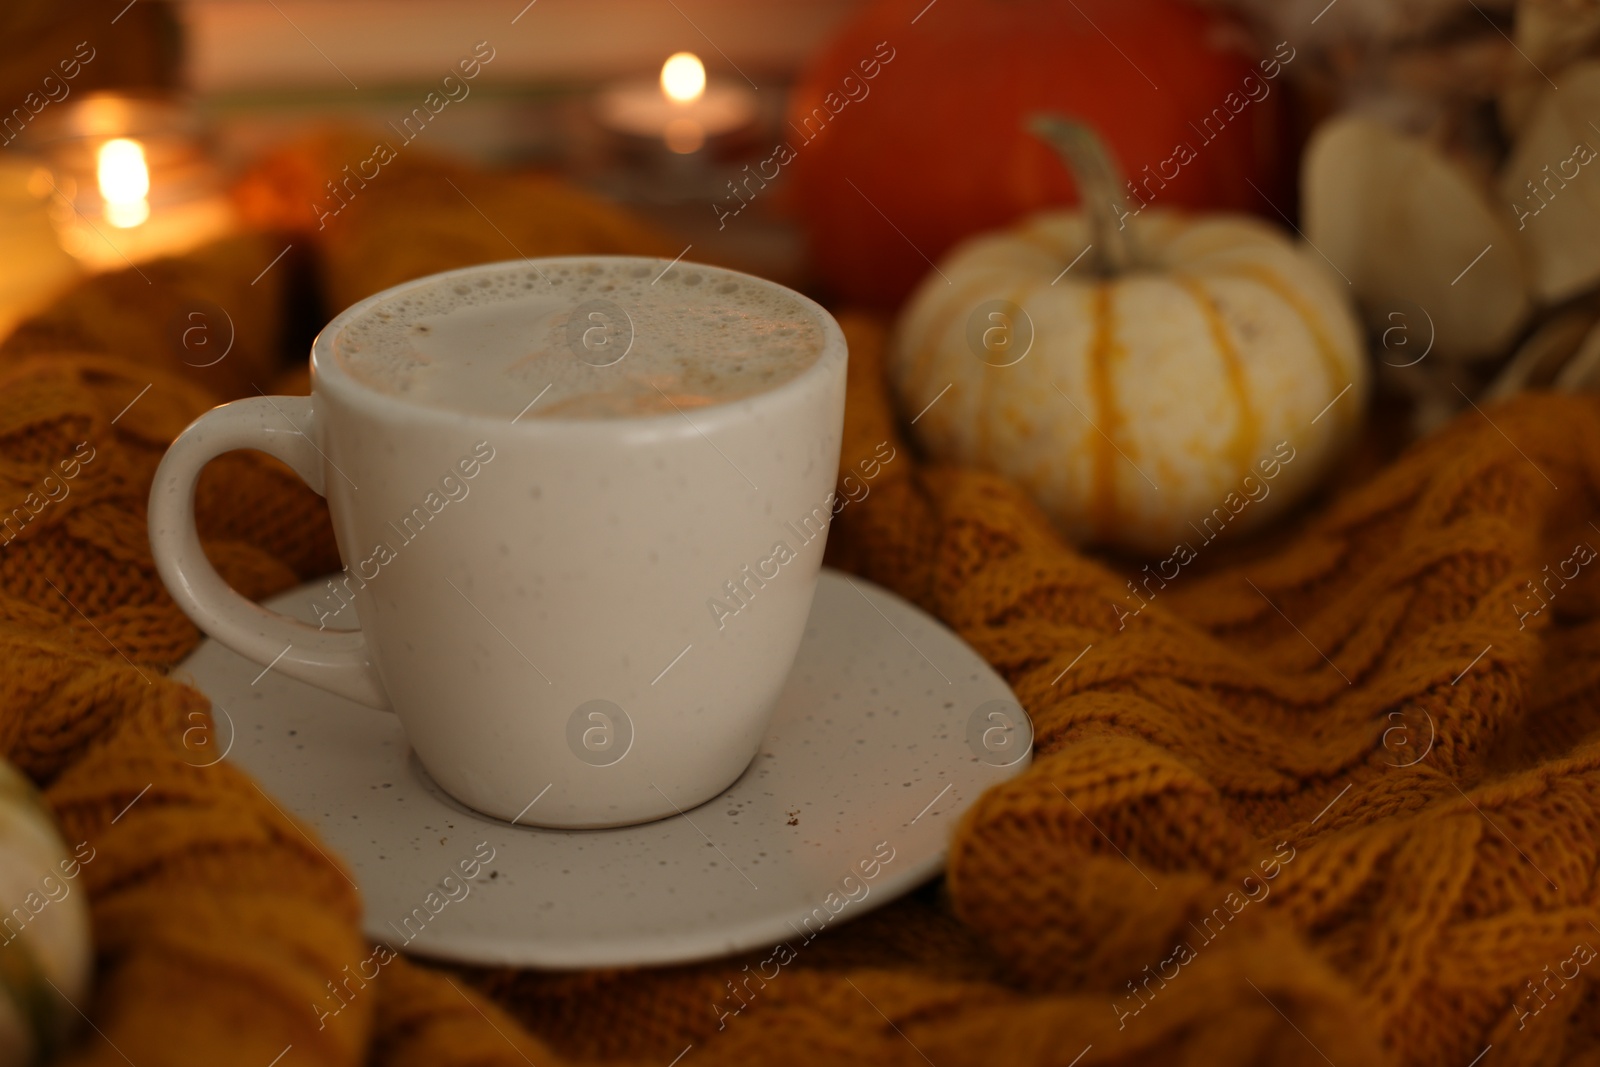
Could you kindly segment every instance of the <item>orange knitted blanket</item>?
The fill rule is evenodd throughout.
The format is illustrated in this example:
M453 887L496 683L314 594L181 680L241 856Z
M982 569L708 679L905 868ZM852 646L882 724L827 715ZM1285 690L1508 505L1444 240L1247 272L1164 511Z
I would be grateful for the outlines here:
M70 307L0 358L0 501L7 515L74 455L78 473L0 539L0 736L4 754L42 785L70 840L92 842L98 858L85 869L100 971L75 1063L197 1066L631 1064L1335 1064L1600 1064L1595 870L1600 839L1600 592L1589 565L1600 537L1600 403L1539 396L1464 417L1247 559L1184 572L1126 618L1135 566L1071 550L1016 487L981 471L919 466L900 437L881 379L882 325L846 315L851 373L844 467L891 439L903 453L831 532L829 560L906 595L954 627L1008 678L1037 724L1036 761L980 800L955 834L945 879L820 937L734 1017L718 1018L728 985L766 952L683 967L567 973L447 968L396 959L323 1028L315 1010L329 980L372 953L359 934L357 896L310 830L226 761L210 765L208 702L168 671L200 638L162 590L145 543L145 495L163 448L188 421L220 398L140 348L139 333L78 324L75 354L44 342L72 333ZM225 577L260 598L338 566L323 505L284 468L256 454L232 454L206 472L198 502L204 543ZM160 298L196 273L182 264L155 266L107 306L131 323L168 313ZM201 272L248 302L247 281L283 242L260 239L234 267ZM557 241L512 230L524 254L618 247L588 231Z

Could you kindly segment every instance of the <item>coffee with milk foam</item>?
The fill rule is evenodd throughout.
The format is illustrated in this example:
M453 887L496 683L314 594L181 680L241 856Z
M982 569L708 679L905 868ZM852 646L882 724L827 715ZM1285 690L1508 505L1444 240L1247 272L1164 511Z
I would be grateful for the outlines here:
M338 363L349 375L375 391L444 409L497 417L612 418L657 415L728 402L766 391L793 379L816 361L825 341L819 312L788 294L732 273L681 263L665 271L655 261L619 260L545 264L510 263L412 288L371 306L341 329L332 347Z

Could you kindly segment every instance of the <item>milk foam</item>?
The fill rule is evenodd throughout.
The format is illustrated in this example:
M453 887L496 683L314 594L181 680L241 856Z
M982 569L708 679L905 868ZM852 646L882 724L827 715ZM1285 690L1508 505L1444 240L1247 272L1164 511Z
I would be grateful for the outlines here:
M412 289L373 305L342 329L333 342L334 356L347 374L376 391L451 410L498 416L602 418L653 415L722 403L763 392L794 378L817 360L825 338L817 312L790 296L724 271L681 262L662 274L662 263L637 259L514 263Z

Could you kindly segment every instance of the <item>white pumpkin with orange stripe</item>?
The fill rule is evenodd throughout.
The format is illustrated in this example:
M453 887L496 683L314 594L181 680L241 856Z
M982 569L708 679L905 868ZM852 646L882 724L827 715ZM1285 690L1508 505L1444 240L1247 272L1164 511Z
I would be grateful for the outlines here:
M79 1009L89 998L93 973L93 949L86 891L75 880L96 854L94 847L83 841L70 854L59 834L54 817L29 780L8 762L0 760L0 909L0 1067L19 1067L53 1061L63 1055L80 1025Z
M1346 293L1320 262L1273 227L1252 217L1221 215L1187 217L1148 208L1135 213L1123 208L1115 167L1086 126L1047 118L1035 126L1067 156L1092 211L1039 213L1011 231L980 236L960 245L920 286L898 320L891 356L891 384L920 444L931 458L987 467L1023 484L1068 538L1152 552L1199 545L1223 531L1252 527L1280 512L1315 483L1360 422L1370 384L1363 339Z

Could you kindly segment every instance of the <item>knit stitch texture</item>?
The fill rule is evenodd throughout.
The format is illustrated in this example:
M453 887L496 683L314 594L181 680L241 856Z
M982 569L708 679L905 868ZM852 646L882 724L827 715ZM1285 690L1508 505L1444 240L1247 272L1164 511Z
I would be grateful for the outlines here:
M842 466L851 467L888 439L901 453L831 530L828 560L909 597L958 632L1007 678L1036 723L1033 765L980 798L954 835L945 879L820 936L734 1016L718 1019L728 986L768 951L690 966L558 973L391 963L323 1028L314 1008L340 969L368 957L354 885L314 832L215 752L207 701L171 670L201 637L163 591L147 550L144 501L163 449L186 423L223 398L95 324L106 351L31 350L0 356L0 501L8 517L65 458L92 449L66 494L0 533L0 730L3 753L41 785L68 838L97 848L81 877L90 897L99 976L73 1063L101 1065L387 1065L707 1064L1393 1064L1495 1064L1600 1064L1592 945L1600 944L1595 876L1600 837L1600 590L1587 563L1569 578L1577 545L1600 545L1600 403L1537 395L1462 418L1242 559L1218 547L1136 601L1126 582L1144 571L1068 548L1019 489L984 471L921 466L902 437L883 386L883 325L847 314L851 375ZM197 510L208 555L241 593L261 598L339 567L323 503L275 460L242 452L217 461L201 480ZM341 299L368 286L345 275L325 282ZM433 269L412 249L407 269Z

